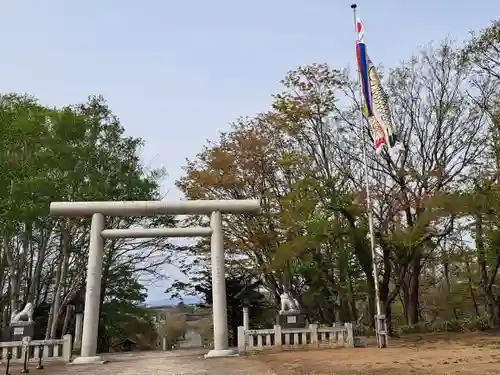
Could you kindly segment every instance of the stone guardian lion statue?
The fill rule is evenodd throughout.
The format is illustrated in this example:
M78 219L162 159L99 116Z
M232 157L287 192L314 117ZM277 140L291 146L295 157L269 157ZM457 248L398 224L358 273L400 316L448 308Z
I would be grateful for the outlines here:
M280 313L284 313L287 311L292 311L297 312L295 311L300 311L300 307L298 301L294 298L290 296L288 292L285 292L280 295L281 307Z
M14 311L12 315L11 322L15 322L24 321L33 322L33 314L34 308L32 303L28 302L25 306L24 309L19 312L18 311Z

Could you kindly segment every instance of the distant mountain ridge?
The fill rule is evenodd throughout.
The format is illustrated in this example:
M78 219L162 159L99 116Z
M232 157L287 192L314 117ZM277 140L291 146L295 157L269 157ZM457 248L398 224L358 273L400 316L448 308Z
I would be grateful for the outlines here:
M201 302L201 299L197 297L191 296L184 296L186 297L178 298L165 299L161 300L147 301L144 306L151 308L169 306L175 306L179 304L181 302L188 305L193 304L197 304Z

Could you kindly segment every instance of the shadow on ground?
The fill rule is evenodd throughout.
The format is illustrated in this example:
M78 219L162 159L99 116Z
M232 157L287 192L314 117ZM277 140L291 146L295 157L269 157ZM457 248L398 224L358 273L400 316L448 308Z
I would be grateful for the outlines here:
M271 353L245 357L246 361L263 363L276 373L286 375L325 375L329 374L342 375L408 375L430 375L457 374L470 375L482 374L487 375L500 373L500 335L476 334L432 334L428 335L413 335L400 340L394 340L390 342L390 348L380 349L373 347L353 349L347 348L324 350L295 351Z

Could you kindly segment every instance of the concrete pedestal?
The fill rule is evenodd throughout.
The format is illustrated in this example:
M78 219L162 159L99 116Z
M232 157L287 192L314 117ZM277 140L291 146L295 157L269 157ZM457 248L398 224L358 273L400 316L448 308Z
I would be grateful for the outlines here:
M210 350L204 357L208 359L209 358L210 358L231 357L239 355L237 351L232 349L225 349L221 350Z
M24 337L34 337L34 322L22 321L17 321L15 322L11 322L8 326L3 329L2 336L2 341L22 341Z
M104 364L108 362L109 361L105 360L100 356L93 356L91 357L77 357L70 363L73 365L78 365L97 364Z
M280 312L278 318L279 324L283 329L294 328L306 328L306 318L305 314L304 314L299 311L286 311L284 312Z

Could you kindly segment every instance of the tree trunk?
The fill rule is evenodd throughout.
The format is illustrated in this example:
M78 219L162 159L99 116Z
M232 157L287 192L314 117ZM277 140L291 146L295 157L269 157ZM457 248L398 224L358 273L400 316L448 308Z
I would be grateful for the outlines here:
M53 331L53 325L57 325L57 315L56 317L58 311L60 298L59 299L58 293L60 290L61 276L63 265L63 259L64 257L61 250L58 261L55 277L55 282L53 287L52 302L48 319L45 337L46 340L50 339ZM60 249L62 249L62 236L60 242Z
M342 252L339 257L337 264L339 279L340 292L338 294L340 305L340 322L344 323L345 322L353 321L352 312L350 308L350 287L349 282L348 261L346 252ZM330 279L331 279L330 275L321 266L324 275ZM333 288L329 287L328 289L329 293Z
M56 277L57 283L54 292L53 307L54 305L53 319L51 323L50 338L55 338L56 336L59 318L60 315L64 306L61 306L61 300L63 288L64 284L65 285L68 266L70 247L69 226L67 225L67 221L61 223L60 229L61 231L61 253L60 262L58 266L58 276Z
M10 313L11 317L12 315L18 308L18 300L16 290L17 292L17 274L16 276L17 270L14 264L13 266L9 267L10 271Z
M66 308L66 310L64 322L61 334L61 337L65 335L68 332L70 321L73 315L73 309L71 305L67 305Z
M387 330L389 337L394 337L394 331L392 321L392 304L389 304L385 306L385 310L384 313L386 317Z
M352 317L352 321L357 321L359 316L356 305L356 298L353 291L354 290L352 281L353 279L352 275L349 274L349 287L350 305L350 309Z
M476 316L480 316L479 308L475 295L473 288L472 278L472 274L469 261L467 260L465 261L466 265L468 282L468 286L469 292L470 293L473 304L474 309Z
M448 259L445 258L443 262L445 280L446 284L447 292L447 296L446 300L450 302L451 292L451 284L449 274L449 264ZM459 319L456 306L453 303L452 309L454 318L457 320Z
M488 315L488 319L490 327L493 328L499 328L500 326L500 309L497 301L492 291L493 290L489 290L485 292L486 303Z
M58 278L54 293L54 301L53 299L54 310L53 319L51 323L50 338L52 339L56 337L56 335L60 313L61 313L61 301L62 287L65 281L66 274L67 268L67 257L65 253L62 257L61 263L58 270L59 272L59 278Z
M40 282L41 274L46 255L47 248L52 232L52 227L46 235L42 237L42 239L36 259L36 263L34 271L29 290L27 299L36 305L40 304L40 295L38 292L40 289ZM39 232L43 233L42 228Z
M16 293L17 289L17 280L16 273L17 269L13 253L10 248L10 240L8 237L4 237L3 242L3 247L9 271L9 275L10 281L9 285L10 293L9 292L10 298L10 309L8 314L12 317L13 312L17 310L17 297Z
M490 328L496 328L500 326L500 314L499 310L493 289L493 283L496 276L497 268L494 269L494 274L489 276L488 268L488 264L486 252L486 246L484 241L483 222L482 216L478 215L476 222L476 248L478 256L478 261L480 272L480 282L485 298L486 305L485 308L488 314L488 321Z
M410 324L408 308L409 300L409 289L406 282L403 282L401 286L401 296L403 308L403 312L405 321L405 324L408 325Z
M421 258L420 252L417 252L414 257L411 263L411 272L409 276L408 295L408 316L409 324L412 325L419 323L419 298L420 286Z
M368 312L369 316L367 317L370 327L374 329L375 327L375 322L374 318L376 314L376 306L375 291L375 287L373 283L373 275L371 279L372 280L367 280L368 288L369 292L368 297Z
M46 331L45 336L45 340L49 340L52 326L52 323L54 319L54 304L53 302L50 306L49 315L48 315Z
M6 309L5 300L3 296L3 293L5 285L5 270L4 255L4 251L3 244L0 244L0 291L1 295L0 300L0 327L4 327L5 321L4 314L3 314Z
M23 279L23 269L27 261L30 252L32 233L32 224L29 220L24 223L24 230L22 236L22 253L20 254L20 258L18 262L17 279L17 284L16 282L17 289L16 293L19 301L21 298L21 286ZM26 298L26 293L22 297L23 306L21 308L27 303ZM28 279L26 283L29 283Z

